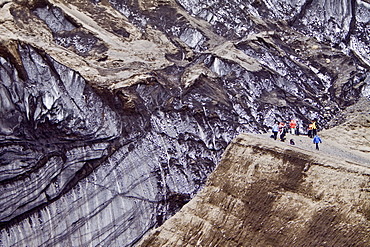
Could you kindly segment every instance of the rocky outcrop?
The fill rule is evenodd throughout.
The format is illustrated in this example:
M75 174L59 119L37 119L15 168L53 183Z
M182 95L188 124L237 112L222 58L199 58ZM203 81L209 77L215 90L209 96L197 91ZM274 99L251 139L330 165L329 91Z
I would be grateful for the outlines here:
M204 189L175 215L143 239L137 246L301 246L367 246L370 240L369 190L370 162L365 166L343 158L339 160L334 156L324 156L319 152L305 151L299 147L262 138L256 135L242 134L231 142L215 171L210 176Z
M369 7L367 1L342 1L333 6L327 1L299 1L295 3L287 1L281 6L280 1L212 2L185 1L53 0L5 0L0 2L0 184L2 208L0 212L0 242L4 245L66 246L85 245L132 245L150 229L161 224L195 196L217 164L228 143L241 132L265 132L274 121L294 117L306 123L316 117L323 126L343 109L353 104L362 96L369 96L368 19ZM314 11L321 20L315 23Z

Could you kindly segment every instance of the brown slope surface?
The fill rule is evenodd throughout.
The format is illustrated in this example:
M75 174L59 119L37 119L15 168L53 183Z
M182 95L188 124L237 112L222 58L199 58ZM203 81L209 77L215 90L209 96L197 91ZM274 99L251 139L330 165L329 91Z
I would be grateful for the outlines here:
M294 146L257 135L241 134L228 146L219 165L209 178L205 188L178 213L143 239L137 246L370 246L370 167L358 161L369 159L364 150L368 150L367 135L351 136L355 133L368 133L369 112L360 114L339 130L335 129L322 131L321 134L325 140L320 151L315 150L307 137L297 137L298 144ZM359 159L354 158L357 153L362 155ZM346 144L341 140L354 140ZM341 131L348 127L350 131ZM352 144L363 142L358 146Z

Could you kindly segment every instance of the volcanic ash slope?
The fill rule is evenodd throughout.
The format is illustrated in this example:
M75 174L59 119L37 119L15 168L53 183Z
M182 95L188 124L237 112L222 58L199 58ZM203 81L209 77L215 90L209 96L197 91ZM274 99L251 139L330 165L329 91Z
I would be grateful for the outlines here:
M324 152L306 149L254 135L240 134L227 148L217 168L211 175L204 189L178 213L143 239L137 246L370 246L370 169L367 164L357 163L342 157L332 156ZM339 132L344 139L350 139L351 132ZM357 124L358 130L365 131L366 125ZM367 113L362 124L368 123L370 113ZM321 132L328 139L331 130Z

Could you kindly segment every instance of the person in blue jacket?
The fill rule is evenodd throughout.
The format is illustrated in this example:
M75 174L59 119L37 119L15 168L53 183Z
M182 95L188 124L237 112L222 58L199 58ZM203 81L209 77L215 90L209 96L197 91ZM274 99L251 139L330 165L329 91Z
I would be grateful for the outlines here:
M321 138L317 135L315 135L313 139L313 143L316 144L316 149L319 150L319 143L323 143L322 142Z
M272 131L274 140L278 139L277 138L277 135L279 131L279 127L277 123L275 123L272 128Z

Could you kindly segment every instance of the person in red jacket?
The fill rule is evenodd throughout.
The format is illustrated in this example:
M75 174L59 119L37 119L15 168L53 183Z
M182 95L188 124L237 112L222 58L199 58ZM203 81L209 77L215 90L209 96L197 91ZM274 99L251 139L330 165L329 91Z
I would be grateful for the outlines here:
M296 129L297 123L295 119L291 119L290 124L289 122L290 129L290 133L294 135L296 133Z
M313 138L312 131L312 126L313 128L312 124L309 124L308 127L308 136L309 138Z

